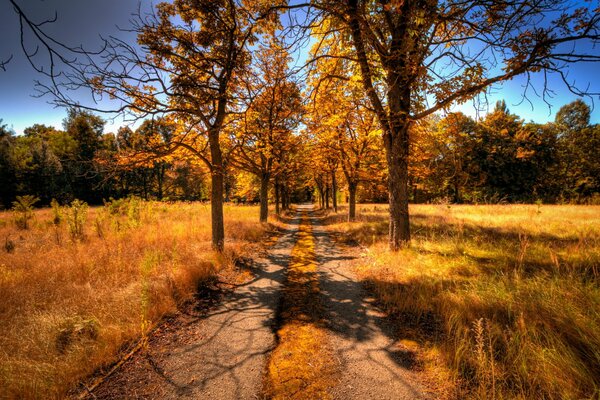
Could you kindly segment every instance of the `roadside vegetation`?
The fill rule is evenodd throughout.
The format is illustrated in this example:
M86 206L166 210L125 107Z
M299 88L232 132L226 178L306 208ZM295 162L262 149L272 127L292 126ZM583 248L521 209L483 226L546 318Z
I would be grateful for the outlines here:
M460 398L486 398L569 399L598 398L600 390L600 206L504 205L476 206L443 204L411 206L414 239L410 248L390 253L387 242L387 207L383 205L360 205L356 222L345 222L344 210L328 216L329 228L344 233L345 238L357 241L368 249L364 261L357 269L360 279L367 283L389 311L402 319L401 338L419 343L430 366L441 359L441 365L431 367L439 373L450 372L461 388Z
M60 206L55 202L51 208L32 211L21 204L12 211L0 212L0 237L3 241L0 253L0 383L3 398L61 398L74 384L100 367L112 363L120 350L145 337L160 319L193 297L200 282L214 278L216 274L235 274L235 261L252 253L268 227L257 222L258 207L225 205L225 227L228 237L225 253L219 254L211 251L210 206L198 203L165 204L130 198L110 202L101 207L88 207L85 203L77 201L68 206ZM27 227L22 225L26 214Z

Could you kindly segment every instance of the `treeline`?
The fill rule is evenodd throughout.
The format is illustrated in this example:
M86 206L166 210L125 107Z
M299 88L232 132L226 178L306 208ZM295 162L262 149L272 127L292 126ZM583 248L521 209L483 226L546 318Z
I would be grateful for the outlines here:
M186 159L144 158L135 156L156 145L156 141L168 140L175 128L163 120L145 121L135 130L125 126L116 133L104 133L105 121L97 115L72 108L63 122L63 131L38 123L24 130L23 135L17 135L0 122L0 207L9 208L17 195L33 195L42 200L37 204L49 204L52 199L66 204L77 198L94 205L108 199L135 195L145 199L198 200L207 200L206 170Z
M413 202L493 203L497 202L600 203L600 124L590 124L590 107L578 100L561 108L554 122L543 124L528 122L511 113L504 102L498 102L494 110L479 122L461 113L453 113L415 124L412 128L409 183L410 197ZM63 130L39 124L26 128L23 135L16 135L0 122L0 205L9 208L17 195L35 195L43 206L54 199L64 204L78 198L91 204L99 204L109 199L134 195L144 199L169 200L208 200L210 196L210 173L204 163L184 152L173 151L177 125L164 119L146 120L136 130L124 126L115 133L104 133L105 120L91 113L72 108L63 122ZM387 202L387 174L381 140L374 119L356 115L360 109L355 107L355 114L345 113L344 129L330 130L326 119L321 119L296 137L277 138L267 149L280 148L279 172L256 170L252 160L265 159L263 150L255 148L257 140L233 140L223 147L230 150L225 162L224 197L226 201L257 202L261 197L261 188L276 205L297 201L318 200L323 207L336 206L336 201Z
M554 122L543 124L525 122L516 115L511 113L503 101L496 104L495 109L479 122L459 113L453 113L414 130L411 156L410 177L413 202L424 202L442 199L458 203L496 202L500 201L515 202L600 202L600 124L590 124L590 108L580 99L562 107L557 114Z
M527 122L509 111L504 101L497 102L495 109L478 122L462 113L450 113L443 117L438 116L415 123L411 128L411 144L409 160L409 199L415 203L441 202L462 203L536 202L555 203L600 203L600 124L590 124L590 107L580 99L562 107L557 114L554 122L543 124ZM312 134L312 178L320 205L325 208L336 207L336 197L332 195L340 190L339 200L347 200L350 204L349 218L354 218L354 202L387 202L387 176L382 140L371 112L361 107L360 100L334 98L340 87L315 100L318 107L313 122L307 123ZM350 104L347 109L343 108L344 101Z

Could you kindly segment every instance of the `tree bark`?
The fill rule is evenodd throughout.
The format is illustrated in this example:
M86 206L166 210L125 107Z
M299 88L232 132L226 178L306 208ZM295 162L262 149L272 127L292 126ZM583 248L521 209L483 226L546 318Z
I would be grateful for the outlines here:
M261 181L260 190L260 222L267 222L268 216L268 196L269 178L270 180L269 174L263 173L260 177Z
M337 201L337 185L336 172L332 170L332 204L335 212L337 213L338 208Z
M284 185L281 185L281 190L280 195L281 193L282 210L285 211L288 209L286 191L286 189Z
M408 128L408 120L404 125L396 126L392 126L392 134L385 134L384 139L389 176L388 181L389 205L390 218L389 225L389 246L392 251L396 251L402 247L407 246L410 241L410 234L408 200L408 153L409 149ZM401 118L391 119L392 124Z
M222 156L219 140L219 135L218 131L213 131L209 133L209 141L212 165L211 176L211 213L212 235L212 246L214 250L221 252L224 250L224 223L223 212L224 176Z
M276 180L274 185L275 191L275 211L278 216L280 213L280 189L279 184Z
M356 198L357 184L354 182L348 184L349 194L349 200L348 217L348 221L355 221L356 217Z
M330 187L327 183L325 186L325 199L326 209L328 209L330 208L329 197L330 191Z

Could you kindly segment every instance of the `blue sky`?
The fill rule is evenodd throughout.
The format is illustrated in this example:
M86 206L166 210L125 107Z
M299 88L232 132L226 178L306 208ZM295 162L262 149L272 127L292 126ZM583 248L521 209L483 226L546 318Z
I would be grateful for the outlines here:
M12 55L13 59L7 66L7 71L0 71L0 119L18 133L35 123L41 123L59 128L66 114L65 110L51 105L47 97L35 98L34 80L41 78L28 63L20 48L18 20L8 1L0 1L0 35L3 39L0 43L0 59L5 59ZM56 23L47 25L48 32L68 44L75 45L83 44L92 50L100 45L99 35L125 35L117 30L116 26L126 27L133 11L137 10L139 0L18 0L33 18L38 21L52 17L56 9L58 19ZM558 79L551 80L549 86L555 91L554 98L550 99L552 109L531 91L528 97L532 104L527 101L522 101L524 78L520 77L494 88L488 96L489 107L493 108L496 100L505 99L511 111L527 121L531 120L542 123L554 119L555 114L561 106L577 99ZM574 65L570 67L569 77L584 87L590 82L590 90L600 91L600 82L596 65ZM454 108L472 116L484 116L485 112L477 114L472 102ZM592 113L592 123L600 123L600 99L596 98L596 106ZM112 121L108 120L105 131L115 131L124 123L120 120ZM541 88L541 76L534 79L534 87ZM150 5L150 1L142 1L145 8ZM591 105L590 99L583 100Z

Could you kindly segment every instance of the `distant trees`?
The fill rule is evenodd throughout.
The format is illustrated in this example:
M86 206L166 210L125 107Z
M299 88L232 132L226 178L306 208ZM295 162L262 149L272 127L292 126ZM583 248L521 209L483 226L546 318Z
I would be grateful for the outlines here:
M483 202L487 201L530 202L539 200L547 202L566 201L586 201L599 192L598 179L598 125L589 125L589 106L578 100L561 108L554 123L541 124L527 123L509 111L504 102L498 102L494 110L478 123L461 113L452 113L435 123L429 133L416 138L416 146L420 147L418 154L426 156L419 159L411 158L411 164L417 163L422 168L427 171L419 189L414 188L413 201L418 193L421 202L443 198L453 202Z
M268 206L269 188L271 181L275 182L275 187L278 197L281 184L280 176L285 172L286 165L293 159L300 144L294 134L302 118L303 108L300 90L296 82L292 81L288 65L291 60L286 50L277 40L273 39L268 46L260 48L256 53L255 75L248 80L248 86L251 96L247 109L232 127L233 149L230 159L233 165L256 176L260 183L260 222L266 222L268 217Z
M348 194L348 220L354 220L356 216L356 204L359 185L371 181L385 169L383 159L384 155L380 129L377 123L375 114L371 109L358 81L351 78L358 72L353 65L342 57L348 56L348 50L344 48L341 42L334 37L327 37L316 30L312 33L319 39L313 49L313 56L317 57L320 46L327 46L335 57L319 59L315 62L308 81L310 101L307 118L307 127L313 138L313 156L315 168L312 173L320 195L320 202L323 207L329 208L329 195L331 191L332 206L336 209L338 184L337 175L341 171Z
M590 125L590 107L580 99L561 108L556 116L554 127L557 137L557 150L560 163L561 193L564 198L585 198L600 191L600 125Z
M104 132L104 121L92 113L79 110L70 110L63 124L65 131L39 124L26 128L23 135L17 136L0 123L0 201L2 206L9 207L17 195L34 195L41 200L40 204L47 205L53 198L64 204L76 198L92 204L98 204L112 197L135 195L147 199L172 199L207 200L206 169L185 158L170 161L162 159L142 159L144 152L160 138L164 139L170 135L174 127L163 120L146 120L135 131L128 127L121 128L116 135ZM128 162L121 162L125 157Z

